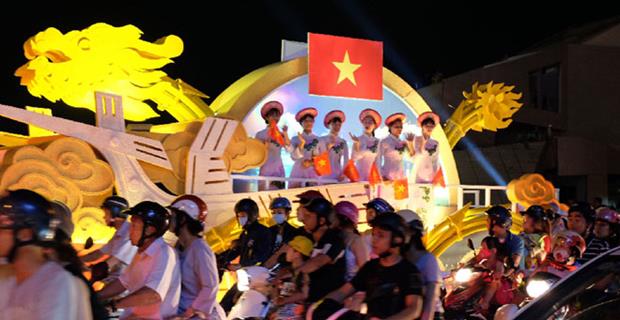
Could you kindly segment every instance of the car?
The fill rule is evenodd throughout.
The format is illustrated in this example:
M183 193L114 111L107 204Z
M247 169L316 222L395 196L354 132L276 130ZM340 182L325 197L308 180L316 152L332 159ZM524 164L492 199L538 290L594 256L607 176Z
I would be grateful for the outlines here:
M516 313L512 319L517 320L527 320L536 319L555 320L564 319L569 320L594 319L598 320L615 319L620 319L620 312L618 308L620 301L620 247L617 247L591 260L569 276L555 283L543 294L529 303Z

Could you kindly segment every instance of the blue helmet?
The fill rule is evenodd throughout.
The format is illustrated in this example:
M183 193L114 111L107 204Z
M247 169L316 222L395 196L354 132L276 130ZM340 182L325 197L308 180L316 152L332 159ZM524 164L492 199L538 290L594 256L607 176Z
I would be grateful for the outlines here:
M286 198L282 197L276 197L271 201L270 208L271 210L276 209L283 208L281 209L291 210L292 208L291 202Z
M53 216L53 211L49 201L39 194L33 191L24 189L11 191L5 196L0 199L0 228L5 229L12 229L14 233L14 243L8 258L12 261L18 247L32 244L40 246L46 246L54 242L58 224L61 222ZM17 232L23 229L30 229L33 233L33 237L28 240L22 240L17 237Z
M375 210L377 214L381 214L391 212L395 212L395 209L385 200L381 198L375 198L364 204L367 209L371 209L371 208Z

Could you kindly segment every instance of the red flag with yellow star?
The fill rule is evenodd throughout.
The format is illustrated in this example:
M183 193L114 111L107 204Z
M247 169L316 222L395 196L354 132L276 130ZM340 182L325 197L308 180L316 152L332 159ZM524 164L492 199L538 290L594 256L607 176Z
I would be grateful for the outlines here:
M320 155L313 158L314 166L316 172L318 176L323 176L331 174L331 165L329 160L329 156L328 152L325 152L321 154Z
M393 182L394 192L394 196L395 200L400 200L407 199L409 196L408 185L408 181L407 177L402 179L394 180Z
M383 90L382 86L383 76L383 51L382 42L319 34L308 33L309 58L309 94L378 100L383 100Z

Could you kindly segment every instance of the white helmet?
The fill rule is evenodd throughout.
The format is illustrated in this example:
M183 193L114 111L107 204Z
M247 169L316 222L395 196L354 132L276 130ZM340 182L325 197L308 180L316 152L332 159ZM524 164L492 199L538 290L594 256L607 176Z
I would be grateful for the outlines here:
M495 312L494 320L510 320L514 319L515 316L519 310L519 308L514 304L506 304L497 309L496 314Z
M271 276L269 271L267 268L260 266L249 266L240 269L236 271L238 283L237 284L239 291L246 291L252 288L263 287L269 285Z
M415 212L409 209L403 209L395 212L403 218L408 226L412 232L414 232L419 236L423 236L425 232L424 231L424 226L423 221L419 215Z

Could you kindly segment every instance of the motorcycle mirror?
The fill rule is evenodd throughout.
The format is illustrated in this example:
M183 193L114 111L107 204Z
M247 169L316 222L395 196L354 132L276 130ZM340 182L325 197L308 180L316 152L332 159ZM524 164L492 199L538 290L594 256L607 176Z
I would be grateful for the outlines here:
M94 242L92 238L93 237L88 237L86 241L85 240L84 249L86 250L90 249L94 244Z
M468 237L467 242L467 244L468 248L475 252L475 247L473 242L470 237L469 239Z

